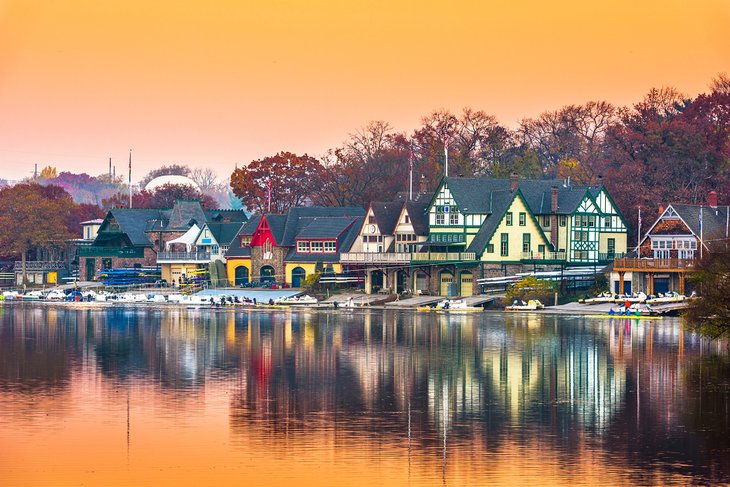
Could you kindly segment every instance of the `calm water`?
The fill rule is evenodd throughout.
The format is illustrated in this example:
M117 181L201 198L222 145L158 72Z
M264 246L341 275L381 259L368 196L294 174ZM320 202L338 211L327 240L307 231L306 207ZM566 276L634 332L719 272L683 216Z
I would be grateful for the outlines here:
M645 321L524 315L443 315L372 311L341 313L319 311L265 312L132 308L75 309L50 306L6 306L0 309L0 486L65 485L424 485L705 484L730 483L730 358L725 348L683 332L679 320Z

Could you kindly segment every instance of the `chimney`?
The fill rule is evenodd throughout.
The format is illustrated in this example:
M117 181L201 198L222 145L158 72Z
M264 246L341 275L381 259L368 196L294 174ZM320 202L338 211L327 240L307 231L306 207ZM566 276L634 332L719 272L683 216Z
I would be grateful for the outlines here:
M553 247L553 249L556 253L558 250L558 220L557 216L558 204L558 186L551 186L551 212L550 216L551 226L550 240Z
M661 204L659 207L658 213L658 217L662 217L660 216L664 213L665 209Z
M707 198L708 206L709 206L713 208L716 208L718 204L717 193L714 191L710 191L708 195L708 200Z
M519 177L517 173L513 172L510 176L510 190L511 192L515 192L517 190Z
M427 181L425 177L426 176L422 174L419 183L419 192L424 194L427 193Z
M597 178L596 183L596 187L599 188L603 186L603 179L602 175L598 175Z

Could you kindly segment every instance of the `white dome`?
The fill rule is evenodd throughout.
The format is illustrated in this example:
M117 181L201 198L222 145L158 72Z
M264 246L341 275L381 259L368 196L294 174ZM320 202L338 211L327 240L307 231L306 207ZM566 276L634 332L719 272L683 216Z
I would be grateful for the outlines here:
M177 185L187 185L199 190L199 187L193 180L186 176L178 175L163 175L153 179L143 188L147 191L152 191L156 189L161 186L168 184Z

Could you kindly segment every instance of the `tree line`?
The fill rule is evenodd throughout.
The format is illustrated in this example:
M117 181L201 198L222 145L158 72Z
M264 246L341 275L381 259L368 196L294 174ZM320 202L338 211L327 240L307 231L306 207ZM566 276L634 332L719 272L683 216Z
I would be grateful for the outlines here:
M523 120L511 130L485 111L466 108L457 114L444 110L436 110L421 119L421 125L410 134L396 131L387 121L373 121L351 134L340 147L329 150L320 158L284 152L253 161L231 173L230 187L246 208L255 212L284 212L290 207L305 204L366 206L373 200L385 201L408 189L409 169L413 167L415 192L422 183L432 191L444 173L445 148L448 144L449 176L506 178L514 172L524 178L556 178L568 180L575 185L605 184L629 224L634 239L638 210L653 212L670 202L703 204L709 191L716 191L721 204L730 204L730 78L721 73L712 83L708 91L691 99L672 88L652 89L637 103L629 107L618 107L604 101L591 101L581 105L570 105Z

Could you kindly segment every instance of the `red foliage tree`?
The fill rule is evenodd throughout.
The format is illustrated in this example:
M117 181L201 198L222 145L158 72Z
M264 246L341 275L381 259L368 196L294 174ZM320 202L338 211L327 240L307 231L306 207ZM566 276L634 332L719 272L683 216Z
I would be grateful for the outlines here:
M305 154L301 156L288 152L280 152L274 156L252 161L248 166L236 169L232 174L230 180L231 189L248 210L261 213L269 212L269 192L270 194L270 211L276 213L284 213L290 208L303 205L312 202L315 191L322 182L323 166L318 160Z

